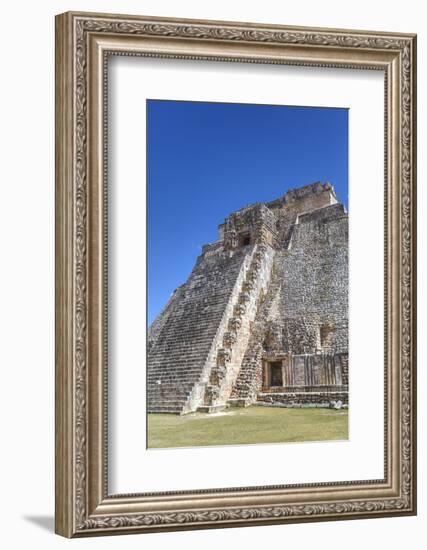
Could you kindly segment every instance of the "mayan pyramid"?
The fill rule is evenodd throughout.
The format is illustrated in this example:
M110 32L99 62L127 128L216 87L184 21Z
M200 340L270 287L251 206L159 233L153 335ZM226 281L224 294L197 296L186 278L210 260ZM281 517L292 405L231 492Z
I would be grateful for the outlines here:
M244 406L254 404L286 407L348 405L348 216L343 205L338 202L332 185L328 183L315 183L288 191L282 198L266 203L256 203L230 214L220 226L218 241L204 246L186 283L177 288L148 331L147 394L147 411L181 414L197 411L212 412L224 409L227 405Z

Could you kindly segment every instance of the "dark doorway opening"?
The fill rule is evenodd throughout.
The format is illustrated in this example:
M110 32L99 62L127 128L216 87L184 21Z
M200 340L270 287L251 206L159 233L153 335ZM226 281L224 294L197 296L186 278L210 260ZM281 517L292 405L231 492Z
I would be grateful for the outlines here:
M270 385L273 386L283 386L282 369L282 363L280 362L274 362L270 363Z
M239 240L239 244L242 248L242 246L247 246L251 244L251 238L250 233L243 233L242 235L241 233Z

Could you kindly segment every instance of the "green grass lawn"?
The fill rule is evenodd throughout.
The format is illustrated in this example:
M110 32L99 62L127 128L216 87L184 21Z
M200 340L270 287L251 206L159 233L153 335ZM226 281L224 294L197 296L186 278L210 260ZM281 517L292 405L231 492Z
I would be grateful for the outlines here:
M148 414L148 448L180 447L266 443L293 442L335 440L343 440L348 439L348 410L342 410L311 408L280 408L254 406L246 408L231 408L221 413L211 414L202 414L198 413L182 416L167 414Z

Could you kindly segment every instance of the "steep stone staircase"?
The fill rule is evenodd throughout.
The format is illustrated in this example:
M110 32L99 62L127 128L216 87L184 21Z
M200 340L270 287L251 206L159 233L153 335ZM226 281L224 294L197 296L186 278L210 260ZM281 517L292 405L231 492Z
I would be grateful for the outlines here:
M185 285L181 285L183 286L177 288L172 295L163 309L161 313L155 320L149 328L148 331L148 352L155 344L161 333L164 326L167 322L171 313L174 311L174 305L177 304L182 297Z
M262 366L263 344L268 320L274 300L281 287L281 281L278 268L274 261L273 265L270 282L265 298L259 305L256 315L256 319L247 347L238 376L233 387L228 403L232 405L241 406L246 406L255 400L257 391L262 387Z
M250 336L251 324L253 323L261 295L267 287L269 283L274 252L267 244L258 244L238 295L231 315L227 322L226 330L222 338L222 345L217 349L215 362L211 369L205 393L204 405L198 409L208 413L224 408L230 396L233 385L238 375L241 364Z
M213 257L201 256L194 269L187 283L179 289L179 296L168 306L166 322L159 324L159 329L152 340L148 355L147 384L147 412L166 412L178 414L191 410L193 404L202 399L204 390L203 375L208 357L231 296L235 290L236 283L247 270L251 261L253 250L251 246L236 251L232 254L222 253Z

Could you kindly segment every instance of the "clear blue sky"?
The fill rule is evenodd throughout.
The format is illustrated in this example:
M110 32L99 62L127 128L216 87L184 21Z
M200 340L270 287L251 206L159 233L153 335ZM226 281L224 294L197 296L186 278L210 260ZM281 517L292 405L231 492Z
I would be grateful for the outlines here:
M283 195L287 190L317 181L329 181L335 188L338 200L347 206L348 188L348 110L344 109L195 102L147 100L148 247L148 322L151 323L166 303L173 290L186 281L204 244L218 240L217 227L230 213L251 203L269 201Z

